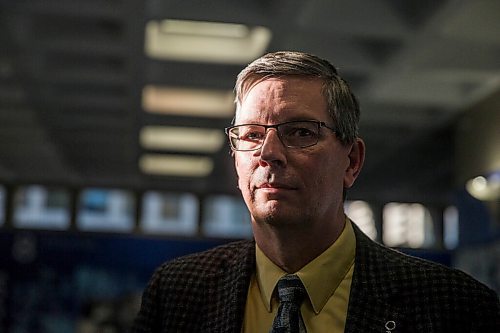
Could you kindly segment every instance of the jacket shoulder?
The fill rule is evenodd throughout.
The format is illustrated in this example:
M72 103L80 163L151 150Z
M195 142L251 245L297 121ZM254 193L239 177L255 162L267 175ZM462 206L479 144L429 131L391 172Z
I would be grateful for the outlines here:
M405 254L372 241L358 231L356 233L357 241L355 271L353 281L362 291L355 291L355 299L366 301L366 297L393 305L395 309L412 315L411 317L416 320L413 325L427 331L423 326L426 320L417 321L417 318L428 318L428 322L435 326L442 326L450 331L470 328L472 323L489 331L492 327L499 328L500 306L496 292L464 272L444 265Z
M434 262L407 254L394 249L389 248L374 242L370 241L369 250L367 255L372 264L378 267L378 273L394 282L398 282L402 289L410 289L417 288L421 293L427 290L433 294L441 290L452 295L459 295L462 293L472 295L476 294L485 296L495 294L494 291L465 272Z
M230 266L237 266L247 260L251 260L254 256L252 255L254 250L254 242L249 240L239 241L226 244L204 251L176 258L163 264L156 270L155 274L168 279L179 279L183 280L191 276L197 278L215 275L223 273L226 268Z
M239 241L217 247L206 251L184 256L162 264L153 274L143 294L141 308L134 322L133 332L154 332L175 331L194 332L203 331L202 327L210 321L209 314L213 312L213 308L218 309L224 304L220 299L227 301L232 294L246 293L247 284L255 261L253 241Z

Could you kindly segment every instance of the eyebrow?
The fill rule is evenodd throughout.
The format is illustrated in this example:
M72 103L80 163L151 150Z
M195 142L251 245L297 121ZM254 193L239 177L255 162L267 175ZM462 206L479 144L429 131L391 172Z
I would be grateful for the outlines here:
M324 120L316 119L308 117L291 117L293 118L283 119L284 120L278 122L274 122L268 125L275 125L284 123L288 122L301 121L317 121L326 123L328 126L328 120ZM248 122L242 122L238 124L232 123L236 126L241 125L267 125L269 124L265 124L256 122L246 121Z

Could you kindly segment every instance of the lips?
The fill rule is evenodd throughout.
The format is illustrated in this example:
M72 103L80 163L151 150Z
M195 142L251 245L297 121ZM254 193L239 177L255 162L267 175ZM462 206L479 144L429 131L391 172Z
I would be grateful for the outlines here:
M297 188L285 183L273 182L264 182L266 183L262 183L255 187L258 189L279 189L292 190Z
M284 174L279 175L268 170L264 169L257 169L252 176L253 190L265 189L272 190L295 190L299 189L298 183L296 179L292 175L288 175Z

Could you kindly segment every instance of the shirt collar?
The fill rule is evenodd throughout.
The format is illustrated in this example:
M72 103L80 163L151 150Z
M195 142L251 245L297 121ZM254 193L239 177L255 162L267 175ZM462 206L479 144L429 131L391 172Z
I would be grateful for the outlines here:
M306 289L314 311L317 314L321 311L329 299L354 263L355 251L355 235L350 221L347 217L345 226L340 236L330 247L296 273L303 283ZM256 273L257 281L262 299L268 311L271 312L271 302L274 289L279 279L287 273L275 264L262 252L260 248L256 244Z

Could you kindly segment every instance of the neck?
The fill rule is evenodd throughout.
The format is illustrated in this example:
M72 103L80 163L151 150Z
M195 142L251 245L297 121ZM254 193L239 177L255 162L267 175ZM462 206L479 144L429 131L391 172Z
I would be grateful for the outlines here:
M310 229L309 224L305 226L269 224L264 222L252 221L255 240L259 247L268 258L287 273L295 273L317 257L322 253L336 241L342 232L345 224L345 218L342 213L342 216L327 224L330 228L328 230L322 229L315 231Z

